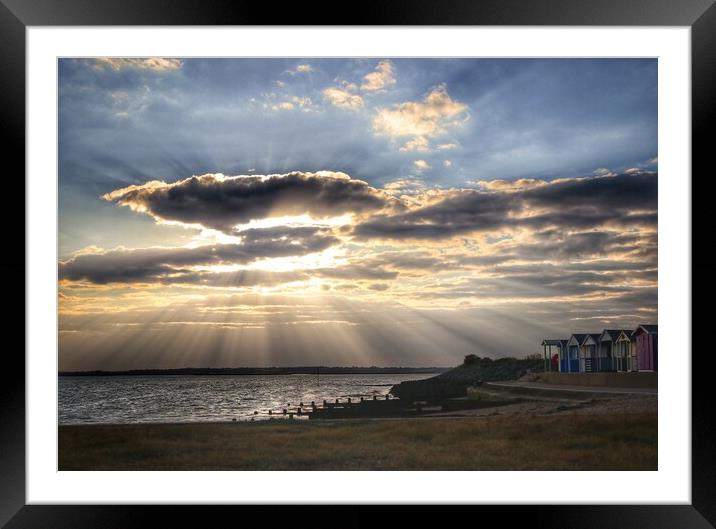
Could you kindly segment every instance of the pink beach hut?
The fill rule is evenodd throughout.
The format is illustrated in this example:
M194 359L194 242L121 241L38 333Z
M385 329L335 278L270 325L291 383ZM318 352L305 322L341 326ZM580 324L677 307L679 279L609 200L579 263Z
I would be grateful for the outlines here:
M632 332L632 337L636 351L638 371L657 371L658 359L658 325L653 325L644 324L639 326Z

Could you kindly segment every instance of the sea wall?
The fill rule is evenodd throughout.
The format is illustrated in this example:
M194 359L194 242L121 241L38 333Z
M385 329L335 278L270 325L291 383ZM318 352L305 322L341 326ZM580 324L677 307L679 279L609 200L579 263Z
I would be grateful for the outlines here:
M428 400L458 397L466 395L468 387L475 386L487 381L514 380L529 372L538 372L542 370L544 365L542 359L526 359L504 358L493 360L489 358L481 358L470 355L468 362L437 376L428 379L403 382L392 387L390 393L398 398L412 400L423 399Z

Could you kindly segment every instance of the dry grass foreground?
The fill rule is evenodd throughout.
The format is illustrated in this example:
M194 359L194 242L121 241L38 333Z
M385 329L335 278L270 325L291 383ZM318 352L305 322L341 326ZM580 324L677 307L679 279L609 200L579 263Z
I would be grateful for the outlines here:
M59 470L657 470L657 415L653 413L588 416L568 414L548 417L488 417L461 419L420 419L341 421L336 422L279 420L248 423L221 423L60 426L59 431Z

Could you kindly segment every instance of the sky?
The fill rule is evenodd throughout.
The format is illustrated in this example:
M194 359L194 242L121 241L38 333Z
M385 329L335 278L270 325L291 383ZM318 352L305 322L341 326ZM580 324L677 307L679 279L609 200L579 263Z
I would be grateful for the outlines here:
M653 59L459 59L347 58L317 59L75 58L59 60L59 366L61 370L314 365L452 366L470 353L497 358L539 352L542 339L657 322L657 61Z

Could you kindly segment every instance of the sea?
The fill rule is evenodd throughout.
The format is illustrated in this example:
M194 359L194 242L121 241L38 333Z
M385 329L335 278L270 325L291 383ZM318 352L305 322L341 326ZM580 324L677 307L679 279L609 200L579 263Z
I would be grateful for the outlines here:
M332 401L336 399L357 401L361 398L385 398L392 386L403 381L431 378L437 373L416 373L412 374L336 374L318 376L309 374L283 375L160 375L134 376L58 376L58 420L60 425L97 424L168 423L260 420L285 418L282 409L295 410L302 402L305 410L313 400L318 406L325 400ZM295 415L296 419L307 417Z

